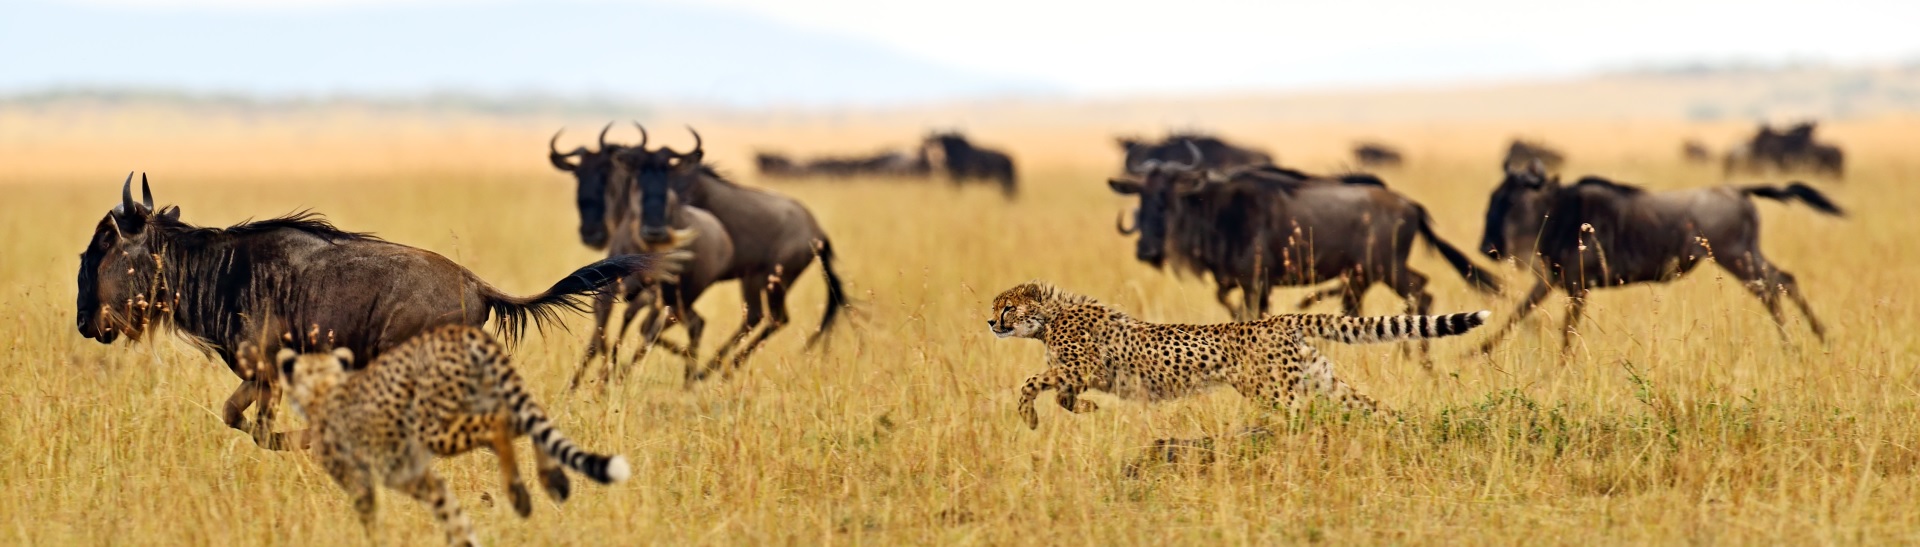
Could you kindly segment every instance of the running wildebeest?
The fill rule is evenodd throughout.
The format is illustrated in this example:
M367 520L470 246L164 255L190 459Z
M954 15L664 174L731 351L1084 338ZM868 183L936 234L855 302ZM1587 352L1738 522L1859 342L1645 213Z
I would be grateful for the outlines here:
M841 178L864 177L925 177L931 174L931 166L925 146L910 153L894 150L885 150L864 156L837 156L817 157L804 162L797 162L783 155L763 152L756 155L757 170L764 176L791 178L808 177L834 177Z
M1494 259L1517 258L1540 277L1509 320L1480 347L1488 352L1512 326L1531 312L1555 288L1570 295L1561 353L1570 352L1573 334L1590 290L1642 283L1663 283L1680 277L1708 258L1738 278L1767 306L1784 339L1787 334L1779 304L1779 292L1785 292L1803 312L1816 336L1824 341L1824 329L1800 291L1793 275L1769 263L1758 247L1759 217L1749 196L1784 201L1797 199L1823 213L1842 217L1842 210L1815 189L1798 182L1787 185L1724 186L1655 192L1589 175L1565 187L1537 163L1518 169L1509 169L1490 199L1481 249Z
M942 132L929 135L923 143L923 147L939 147L944 165L951 181L956 185L977 179L998 182L1003 194L1010 199L1017 193L1016 170L1010 156L1000 151L975 146L957 132Z
M1557 150L1543 143L1521 139L1514 139L1511 143L1502 164L1514 168L1522 168L1537 160L1549 171L1558 171L1564 163L1564 155Z
M687 359L685 377L690 385L699 370L697 356L706 321L692 307L706 289L725 278L734 256L734 244L719 219L704 209L678 204L678 197L670 192L641 192L647 185L666 185L660 171L649 167L656 162L672 162L676 154L667 148L654 151L631 147L616 157L630 178L615 183L631 187L623 221L613 229L611 252L616 254L654 252L669 249L691 252L681 272L672 278L653 281L643 278L628 280L625 287L628 303L610 349L605 347L605 327L614 304L611 295L603 295L594 302L596 329L587 351L568 388L576 388L594 357L603 350L609 360L602 385L610 383L616 368L622 371L641 360L655 344L665 345ZM624 335L642 306L649 310L642 324L642 343L626 366L620 365L617 353ZM683 347L675 347L659 338L666 325L684 324L689 342ZM652 218L671 227L665 238L646 232L645 224L651 214L665 214L665 219ZM666 199L664 206L653 207L649 199ZM659 293L646 292L653 298L640 299L635 293L655 290Z
M767 152L756 152L755 157L757 171L760 175L771 177L797 177L807 175L807 171L794 161L785 155Z
M1157 143L1148 143L1132 138L1123 137L1115 139L1125 155L1123 159L1123 172L1131 174L1143 173L1151 169L1154 165L1190 161L1186 144L1190 143L1200 151L1205 163L1194 167L1198 169L1234 169L1243 167L1274 164L1272 156L1265 151L1236 145L1214 136L1198 133L1174 133Z
M655 256L630 256L607 259L576 270L541 294L525 297L506 295L459 265L438 254L339 229L314 214L300 214L217 229L181 223L179 206L156 209L144 174L141 201L132 200L129 173L120 203L102 218L80 259L76 324L81 335L109 345L123 333L136 342L154 326L172 329L193 345L223 360L243 382L224 404L221 418L229 426L249 433L257 444L270 449L287 449L298 434L272 431L279 395L272 378L256 377L257 362L285 347L308 353L344 346L369 364L384 350L430 328L447 324L483 325L491 315L504 341L518 340L529 323L539 327L556 321L561 308L581 309L579 298L628 275L658 271ZM242 415L254 403L261 404L251 425Z
M611 202L606 198L610 188L607 181L620 176L612 158L623 146L606 142L606 136L612 125L610 121L600 133L598 139L599 150L588 150L583 146L564 154L556 149L557 141L564 129L556 132L549 142L549 162L557 169L572 173L576 179L576 203L580 216L579 232L582 242L592 249L601 250L606 248L609 235L608 226L610 221L617 222L617 218L609 217L607 209ZM646 137L642 134L642 147ZM570 158L579 158L576 163Z
M1760 173L1770 168L1783 173L1803 171L1840 178L1844 177L1844 153L1836 146L1816 141L1814 135L1818 123L1809 121L1797 124L1784 131L1778 131L1764 123L1749 140L1728 151L1723 162L1723 170L1728 176L1737 172Z
M1403 155L1393 147L1384 144L1373 142L1364 142L1356 145L1353 151L1356 162L1362 167L1399 167L1403 161Z
M742 326L717 351L706 367L688 380L695 383L722 369L722 361L758 328L759 332L734 354L724 371L739 369L747 359L767 338L787 324L786 292L818 255L827 288L827 301L819 331L808 339L809 349L827 336L839 313L851 304L834 269L834 248L810 211L795 199L760 189L744 187L727 180L704 162L704 151L698 132L693 132L695 147L684 155L664 148L656 153L635 153L623 157L635 163L628 166L638 196L641 240L651 243L671 241L674 209L698 208L710 212L723 226L735 249L717 280L739 279L746 313ZM770 321L761 329L763 318Z
M1433 300L1425 288L1428 277L1411 269L1407 262L1415 237L1423 239L1479 291L1497 292L1496 279L1473 265L1466 255L1436 235L1424 207L1392 191L1371 175L1349 175L1339 179L1307 178L1268 165L1225 171L1195 169L1204 156L1193 146L1189 163L1160 163L1137 177L1109 179L1108 185L1116 193L1139 196L1134 228L1116 225L1122 235L1138 234L1136 259L1158 268L1170 259L1176 268L1214 277L1217 299L1239 321L1266 315L1270 291L1277 286L1309 286L1332 280L1344 281L1342 288L1324 293L1339 294L1346 315L1360 314L1363 293L1375 283L1383 284L1407 301L1409 313L1426 314ZM1237 307L1227 299L1234 289L1241 289L1243 303ZM1323 295L1314 295L1302 303L1309 306Z
M1689 139L1683 142L1682 151L1682 155L1683 159L1690 163L1710 163L1712 158L1710 149L1703 143L1694 139Z

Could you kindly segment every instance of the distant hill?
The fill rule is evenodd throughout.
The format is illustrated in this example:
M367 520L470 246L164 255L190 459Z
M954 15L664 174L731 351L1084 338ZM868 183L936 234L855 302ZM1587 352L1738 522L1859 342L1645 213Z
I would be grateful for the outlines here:
M741 106L902 103L1053 91L1048 85L957 69L910 57L877 44L793 28L751 16L706 8L644 3L514 0L460 4L457 10L434 4L358 5L320 9L228 10L109 8L31 0L9 0L0 6L0 51L7 52L0 69L0 93L30 93L53 89L148 89L280 98L338 94L368 96L605 97L599 100L658 101Z

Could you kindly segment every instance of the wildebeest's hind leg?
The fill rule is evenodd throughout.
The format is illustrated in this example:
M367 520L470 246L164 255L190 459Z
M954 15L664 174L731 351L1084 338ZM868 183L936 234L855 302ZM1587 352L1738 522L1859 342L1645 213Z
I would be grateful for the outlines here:
M569 384L569 390L577 389L581 379L595 357L606 352L606 328L614 303L614 291L603 291L595 297L593 304L594 326L584 355L581 360L579 365Z
M1767 307L1783 340L1790 340L1784 322L1784 317L1779 305L1780 292L1785 291L1807 318L1816 337L1824 343L1824 327L1813 314L1803 295L1799 292L1796 280L1792 274L1778 269L1763 258L1757 251L1748 250L1742 253L1727 255L1734 257L1724 261L1716 258L1716 263L1743 281L1744 285Z
M1235 285L1230 282L1216 280L1216 301L1229 311L1230 317L1237 318L1241 316L1238 306L1229 299L1231 292L1235 289Z
M1576 328L1583 315L1585 302L1590 291L1583 289L1576 294L1570 291L1566 315L1563 328L1563 341L1561 351L1562 364L1565 364L1566 359L1571 355L1573 339L1576 335Z
M767 286L766 299L769 323L753 339L734 356L728 371L743 368L746 361L757 348L768 338L787 324L789 319L786 303L787 291L786 279L770 278Z
M1399 277L1393 285L1393 289L1407 304L1407 313L1411 315L1430 315L1433 301L1433 295L1425 288L1429 280L1427 276L1409 269L1401 268ZM1430 339L1423 338L1417 343L1420 356L1420 364L1431 373L1432 361L1430 354ZM1407 344L1401 344L1402 354L1404 357L1408 349ZM1356 309L1348 315L1358 315Z
M1478 349L1478 353L1484 354L1489 353L1501 338L1516 324L1532 312L1552 291L1552 287L1545 281L1538 281L1521 302L1506 323L1488 337Z
M629 299L622 316L621 323L612 338L611 346L608 351L608 356L612 361L609 366L614 367L622 366L618 357L627 329L634 323L634 319L642 308L650 311L644 324L650 324L655 321L658 314L657 300L644 302ZM635 351L634 357L627 366L633 366L646 351L644 347ZM643 326L642 330L643 334L647 327ZM624 378L624 369L621 374Z
M258 378L251 380L244 380L223 405L223 421L232 428L246 432L258 446L271 450L285 450L304 447L306 438L305 430L286 433L280 433L273 430L277 412L278 395L270 378ZM254 420L250 422L244 418L245 408L258 404Z
M698 370L697 352L704 329L705 323L704 318L689 306L685 306L677 310L682 319L681 323L686 330L688 339L685 351L680 353L686 358L686 373L689 380Z
M697 375L688 379L688 386L697 381L704 379L720 368L722 362L759 324L763 317L763 300L765 296L765 286L748 280L766 279L766 273L760 272L742 276L740 284L745 310L745 317L739 329L729 337L710 359L702 371Z
M671 313L663 313L659 304L651 306L646 317L642 323L641 341L626 364L620 367L620 378L626 378L630 367L636 366L643 359L658 340L670 320ZM605 381L610 383L613 379L611 366Z
M1264 274L1254 276L1249 283L1241 284L1242 305L1238 309L1230 310L1235 312L1234 321L1248 321L1257 320L1264 316L1271 291L1272 283L1264 278Z

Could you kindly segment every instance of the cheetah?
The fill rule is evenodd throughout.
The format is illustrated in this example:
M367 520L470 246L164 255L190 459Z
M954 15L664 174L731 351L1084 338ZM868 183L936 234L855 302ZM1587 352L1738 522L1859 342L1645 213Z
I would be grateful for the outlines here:
M1349 343L1375 343L1458 335L1484 323L1490 312L1426 316L1351 317L1322 314L1284 314L1253 321L1203 325L1158 324L1141 321L1093 299L1035 281L1009 288L994 299L989 327L996 336L1039 339L1047 345L1050 368L1024 382L1017 410L1031 430L1039 427L1034 401L1042 391L1056 390L1058 405L1075 413L1093 412L1098 405L1078 397L1084 390L1101 390L1127 399L1155 402L1187 396L1223 384L1266 406L1296 410L1312 392L1322 394L1351 410L1388 411L1334 375L1332 363L1304 340L1310 337Z
M517 469L512 441L520 435L531 435L542 488L556 501L565 501L571 489L562 465L605 485L626 480L631 472L626 458L585 452L557 431L538 404L532 401L500 344L483 330L466 325L448 325L424 332L383 353L362 372L345 372L353 358L351 350L301 354L283 348L276 357L281 379L290 387L294 409L310 423L313 458L348 492L369 538L376 538L375 485L383 484L429 505L452 545L474 545L473 529L444 480L432 471L433 456L450 457L484 446L497 454L512 506L522 518L531 513L531 499Z

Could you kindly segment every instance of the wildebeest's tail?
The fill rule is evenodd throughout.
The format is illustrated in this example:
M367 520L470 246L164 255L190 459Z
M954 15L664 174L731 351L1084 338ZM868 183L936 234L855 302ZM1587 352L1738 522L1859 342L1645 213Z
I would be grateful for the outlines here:
M662 260L658 254L638 254L611 257L579 268L540 294L523 297L502 294L489 287L483 289L485 302L497 322L497 333L509 346L518 341L529 323L541 329L559 320L559 308L563 307L585 312L584 298L594 294L619 280L635 274L652 274L660 268Z
M1413 205L1418 215L1417 224L1418 232L1427 243L1441 254L1444 259L1477 290L1486 293L1498 293L1500 289L1498 282L1491 274L1478 268L1458 249L1439 237L1432 229L1432 221L1426 209L1417 203Z
M841 280L834 269L833 263L835 256L830 242L823 238L818 241L817 255L820 259L824 278L827 286L827 300L819 330L810 337L806 347L810 349L827 335L842 309L851 307L851 303L846 294Z
M1280 315L1264 320L1283 324L1293 322L1301 328L1305 336L1352 344L1391 342L1452 336L1463 334L1484 323L1491 312L1484 311L1441 315L1413 315L1357 317L1343 315L1317 314Z
M1784 187L1772 185L1757 185L1741 187L1740 190L1743 194L1785 202L1796 198L1818 211L1835 216L1845 216L1844 211L1816 189L1801 182L1794 182Z

